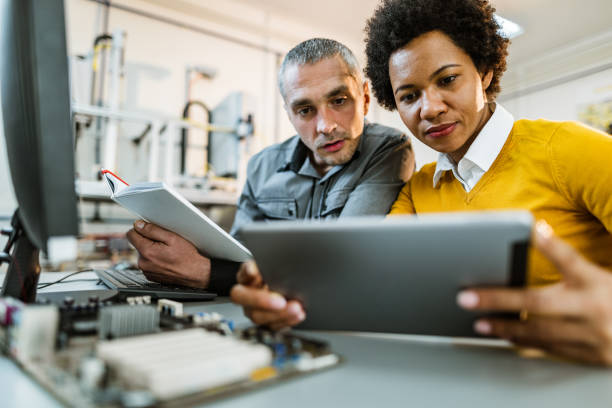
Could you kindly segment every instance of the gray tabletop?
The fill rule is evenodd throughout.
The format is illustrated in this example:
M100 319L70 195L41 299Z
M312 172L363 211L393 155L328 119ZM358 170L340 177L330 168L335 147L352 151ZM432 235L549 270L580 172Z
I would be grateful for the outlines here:
M264 407L284 405L294 407L329 406L360 406L471 407L489 406L502 407L612 407L612 371L543 358L527 358L501 342L475 343L457 342L450 339L401 335L381 335L350 333L307 332L309 336L330 341L333 350L345 358L342 364L327 371L289 380L269 387L217 401L209 405L217 407ZM0 391L3 406L26 407L61 406L49 394L28 377L11 361L3 357L0 360ZM187 311L217 311L241 325L248 323L237 306L222 298L214 302L191 304Z

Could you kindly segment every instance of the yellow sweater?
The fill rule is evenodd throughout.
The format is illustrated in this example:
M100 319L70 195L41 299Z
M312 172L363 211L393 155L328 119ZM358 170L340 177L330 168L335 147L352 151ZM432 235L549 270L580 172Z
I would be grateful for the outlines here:
M519 120L514 123L512 131L498 156L492 165L470 192L466 192L461 184L450 171L444 173L437 186L433 188L434 163L426 165L404 186L392 208L390 214L395 214L502 209L529 209L536 219L544 219L551 225L556 234L597 264L612 270L612 137L574 122L554 122L543 120ZM530 251L528 270L528 284L537 285L558 281L560 276L551 263L536 251Z

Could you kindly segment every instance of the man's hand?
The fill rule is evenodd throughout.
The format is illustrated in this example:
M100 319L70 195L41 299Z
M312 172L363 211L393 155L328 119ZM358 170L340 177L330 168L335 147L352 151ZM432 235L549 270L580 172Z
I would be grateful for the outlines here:
M139 253L138 266L149 280L167 284L175 284L203 288L208 287L211 265L210 260L198 253L197 249L189 242L180 236L156 225L139 220L134 223L134 228L127 232L127 238Z
M612 366L612 273L586 260L571 247L554 236L551 228L544 221L536 224L535 247L550 260L563 275L562 282L541 288L517 289L471 289L459 293L457 299L460 306L472 310L519 312L522 317L520 321L515 321L491 318L484 318L477 321L474 327L478 333L501 337L519 344L539 347L551 353L593 364Z
M266 325L273 330L277 330L286 327L296 325L305 319L305 313L300 303L294 300L287 301L281 294L275 292L271 292L264 284L256 264L253 262L247 262L242 265L237 275L238 284L233 287L231 291L231 299L236 303L243 306L244 314L248 317L255 323L259 325Z

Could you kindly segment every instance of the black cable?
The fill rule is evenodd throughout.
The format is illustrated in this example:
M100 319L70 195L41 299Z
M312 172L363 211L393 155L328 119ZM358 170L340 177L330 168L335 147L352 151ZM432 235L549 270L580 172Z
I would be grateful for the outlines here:
M71 273L55 281L47 283L40 283L37 288L40 289L59 283L70 277L75 275L78 274L86 272L91 272L94 270L90 268ZM87 279L90 280L98 280L96 279Z
M85 279L76 279L68 281L64 281L64 279L68 279L67 278L77 274L80 273L93 271L93 269L88 269L86 270L78 271L70 274L56 281L43 283L38 283L37 289L41 289L58 283L81 282L88 282L97 281L96 285L102 284L102 280L98 278ZM0 289L2 289L2 286L0 286Z
M141 133L136 137L132 139L132 143L136 145L137 146L139 146L143 139L145 138L152 128L152 124L150 122Z
M102 34L98 36L97 36L94 41L94 47L97 46L99 42L106 40L111 40L113 39L112 35L108 34Z
M186 159L188 143L188 130L185 126L181 130L180 153L180 173L181 175L185 174L186 170ZM189 118L189 110L191 106L200 106L206 113L206 124L210 126L211 120L211 112L209 108L202 101L194 100L190 100L185 104L182 118L187 119ZM206 128L206 136L207 144L210 144L210 130ZM210 153L209 148L207 153ZM204 164L207 165L208 163Z
M100 281L100 279L94 278L85 278L81 279L74 279L60 282L58 283L63 283L82 282L96 282ZM48 285L48 283L39 283L39 285Z
M12 258L10 254L5 252L0 252L0 265L5 262L8 264L9 264L12 262Z

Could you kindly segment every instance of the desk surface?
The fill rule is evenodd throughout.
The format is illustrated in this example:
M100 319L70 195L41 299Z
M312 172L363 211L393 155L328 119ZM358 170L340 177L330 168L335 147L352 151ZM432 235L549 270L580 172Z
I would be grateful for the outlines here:
M285 405L295 407L332 406L397 406L508 407L612 407L612 370L595 368L546 359L530 359L521 357L512 349L493 342L494 346L455 344L448 339L426 338L415 336L309 332L310 336L329 340L333 350L345 357L345 363L328 371L290 380L277 385L217 401L209 405L216 407L264 407ZM23 373L11 360L0 357L0 393L4 406L19 407L61 407L54 398ZM240 309L222 298L214 302L191 304L186 310L216 311L235 321L238 325L247 323ZM54 290L72 290L71 285L77 285L83 289L93 289L85 281L58 286Z

